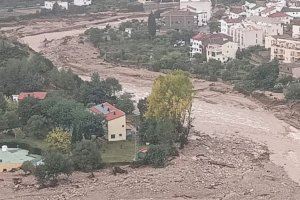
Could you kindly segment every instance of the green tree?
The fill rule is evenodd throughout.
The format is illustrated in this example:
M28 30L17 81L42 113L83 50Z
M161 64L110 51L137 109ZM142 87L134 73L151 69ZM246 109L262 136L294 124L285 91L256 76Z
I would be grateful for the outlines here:
M291 83L287 88L285 92L285 98L287 99L296 100L300 100L300 83Z
M152 165L154 167L164 167L167 160L167 154L165 146L161 145L151 145L146 154L145 159L144 157L144 162L145 164Z
M147 99L146 97L144 98L139 100L137 106L138 109L140 114L141 119L143 120L145 116L145 114L147 111Z
M154 16L153 12L151 12L148 17L148 30L149 34L152 38L155 37L156 33L156 27L157 29L156 24L155 14Z
M27 175L34 173L35 169L35 167L31 161L26 161L22 164L21 168L24 172L26 176Z
M209 29L211 34L212 33L219 33L221 30L220 26L220 22L216 21L212 21L208 23Z
M72 174L73 170L73 164L69 158L67 156L57 152L49 152L44 155L43 164L37 166L35 172L35 176L39 184L44 187L56 185L58 181L58 176L61 175L65 175L69 176Z
M8 129L14 129L20 127L19 118L18 114L14 111L7 111L3 116L4 120L6 121L6 125Z
M73 159L75 169L88 172L89 171L98 169L102 167L103 165L99 145L95 142L88 140L83 140L81 141L76 143L74 148L72 151L72 161Z
M132 114L135 108L134 106L134 102L130 99L132 99L132 95L129 93L125 93L123 94L118 98L116 106L121 110L125 112L128 115Z
M3 93L0 92L0 115L2 110L2 112L5 111L6 111L7 107L7 102L5 97Z
M39 101L36 99L32 97L28 97L26 98L20 102L19 103L18 109L19 117L21 118L21 122L24 124L28 121L30 117L34 115L39 113L40 112L40 108Z
M51 129L49 124L47 118L44 117L40 115L32 115L27 122L26 126L24 128L26 135L31 136L33 136L40 139L44 139L47 135Z
M69 153L71 149L71 134L68 132L60 128L55 128L48 134L46 140L45 140L50 148L57 151L64 153Z
M140 136L140 139L143 144L148 143L156 145L159 144L169 144L171 145L174 141L178 139L175 134L175 126L174 122L166 119L161 119L157 120L153 118L149 118L142 122L139 132Z

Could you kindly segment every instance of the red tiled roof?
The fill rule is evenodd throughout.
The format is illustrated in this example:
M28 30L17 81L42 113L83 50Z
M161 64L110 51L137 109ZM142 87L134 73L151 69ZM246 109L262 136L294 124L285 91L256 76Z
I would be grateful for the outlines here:
M125 116L125 113L107 102L91 107L90 110L91 112L95 114L102 114L105 118L108 122L109 121L116 119L120 117Z
M201 32L196 35L192 37L192 39L197 40L202 40L206 35L206 33L203 33Z
M230 10L231 13L239 14L245 11L243 9L242 7L231 7Z
M36 99L41 100L45 99L45 98L47 94L47 92L33 92L27 93L23 92L19 94L18 100L21 101L28 97L32 97Z
M282 12L278 12L274 13L267 16L271 18L284 17L288 17L288 15L286 13Z
M243 18L239 17L241 18L234 18L230 19L230 18L223 19L225 22L230 23L239 23L243 21Z

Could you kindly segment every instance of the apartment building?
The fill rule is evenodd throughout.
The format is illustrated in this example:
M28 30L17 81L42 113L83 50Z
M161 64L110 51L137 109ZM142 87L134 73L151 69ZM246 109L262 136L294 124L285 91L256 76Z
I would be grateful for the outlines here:
M241 24L237 24L229 28L229 37L230 35L233 39L233 42L237 43L239 48L242 49L247 48L251 46L255 46L260 45L258 46L263 46L264 32L262 29L257 28L257 27L250 24L243 23Z
M227 40L228 41L224 41L212 43L207 45L206 52L207 60L214 59L223 62L223 63L226 62L231 59L235 59L236 57L236 53L238 49L238 44Z
M224 34L229 35L229 28L234 25L241 23L243 20L243 18L227 18L219 20L220 24L221 31L220 32Z
M266 41L265 48L270 48L271 54L270 59L272 60L276 58L277 59L281 62L286 63L290 63L299 62L300 60L300 39L289 37L291 36L284 35L282 36L270 36L266 37Z
M281 22L282 21L277 21L277 19L266 17L257 16L253 16L248 18L247 19L247 23L250 23L251 25L263 30L264 34L263 33L263 38L270 35L283 35L283 30L284 28Z

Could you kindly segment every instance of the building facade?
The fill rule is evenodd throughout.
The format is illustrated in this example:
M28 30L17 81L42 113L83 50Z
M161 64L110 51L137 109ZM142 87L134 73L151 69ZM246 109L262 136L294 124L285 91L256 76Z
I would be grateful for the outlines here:
M227 18L228 19L223 19L219 20L220 24L220 28L221 30L220 32L224 34L229 35L229 28L234 25L241 23L244 20L241 18L235 18L231 19Z
M289 36L268 36L267 38L266 36L266 41L265 48L270 48L271 54L270 59L272 60L276 58L277 59L281 62L284 63L290 63L299 62L300 60L300 39L293 38Z
M69 4L68 2L58 1L45 1L44 4L43 8L50 10L53 10L53 7L56 2L62 9L68 10L69 8Z
M117 141L126 140L127 135L126 132L126 116L124 112L118 109L112 105L106 102L92 107L90 109L91 112L95 114L100 114L104 116L106 123L105 130L106 128L106 139L109 141Z
M239 48L242 49L247 48L251 46L263 46L264 32L262 29L258 29L258 28L252 25L246 24L238 24L231 27L230 27L229 31L229 35L233 38L233 42L237 43Z
M92 4L92 0L74 0L74 2L73 2L75 6L87 6Z
M236 53L238 49L238 44L230 41L225 41L225 42L210 44L207 45L206 52L207 60L214 59L223 62L223 63L236 58Z
M198 15L195 13L188 10L174 10L161 14L162 22L162 28L169 29L181 30L183 29L192 30L198 27Z
M300 63L284 63L279 65L279 76L282 77L291 76L295 78L300 78Z
M207 25L207 24L210 19L212 15L212 4L210 0L180 0L180 9L186 9L190 10L190 11L198 14L198 26L200 26Z

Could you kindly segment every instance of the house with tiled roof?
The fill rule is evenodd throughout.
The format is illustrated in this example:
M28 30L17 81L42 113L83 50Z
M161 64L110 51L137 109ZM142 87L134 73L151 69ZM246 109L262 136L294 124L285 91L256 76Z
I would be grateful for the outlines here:
M290 24L292 19L294 18L290 16L283 12L277 12L268 16L270 18L276 19L275 20L280 22L284 24Z
M206 55L206 47L209 45L207 44L217 43L221 43L227 41L232 41L232 37L229 36L222 33L207 34L205 33L198 33L198 34L192 37L190 41L190 56L192 57L196 54L202 54Z
M105 119L106 123L105 125L106 135L106 139L109 141L117 141L126 140L126 117L125 113L121 110L112 105L107 102L94 106L89 109L90 111L91 112L97 115L103 115Z
M230 7L229 12L229 18L234 19L246 16L246 14L245 10L241 7Z
M236 53L238 49L238 44L234 42L227 40L223 41L221 41L211 42L211 43L207 45L206 52L206 56L207 60L208 60L212 59L217 60L223 63L236 58Z
M22 101L26 98L30 97L34 98L38 100L44 100L46 98L47 94L47 92L22 92L18 95L12 95L13 99L13 101L17 102Z

